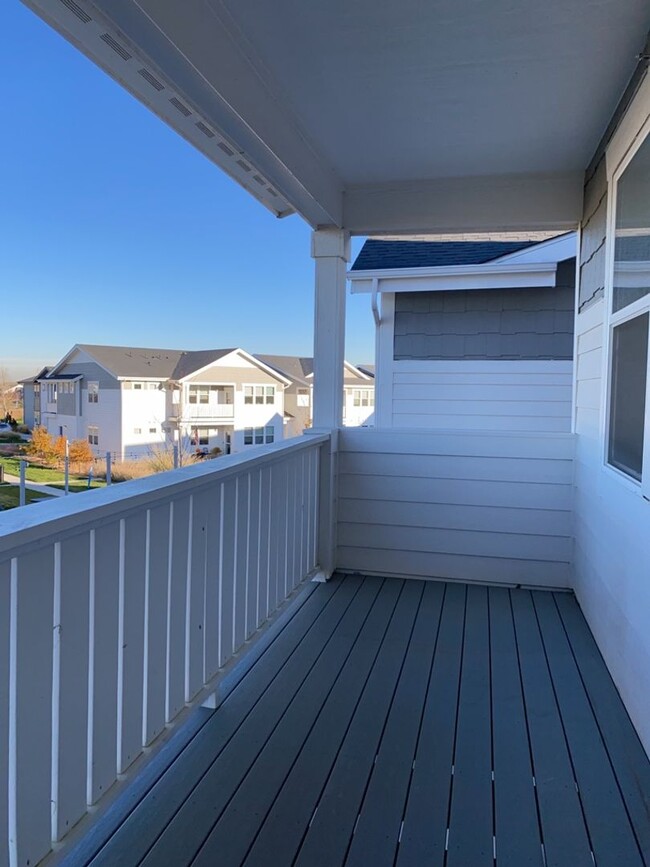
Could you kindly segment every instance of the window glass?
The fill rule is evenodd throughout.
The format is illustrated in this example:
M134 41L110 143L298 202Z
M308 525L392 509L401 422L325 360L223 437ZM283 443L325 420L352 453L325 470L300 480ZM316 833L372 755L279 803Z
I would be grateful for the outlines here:
M88 382L88 403L98 403L99 382Z
M266 443L274 443L274 426L267 426L265 429L265 437Z
M275 399L275 390L274 386L266 386L266 404L273 404Z
M252 386L244 386L244 400L245 404L253 404L253 398L254 390Z
M650 137L641 146L618 180L616 188L616 213L613 284L613 313L650 293Z
M244 444L249 445L253 444L253 428L244 428Z
M648 328L649 314L645 313L613 327L608 458L608 463L641 482L643 461L644 426L648 348Z
M255 428L255 444L264 444L264 428Z

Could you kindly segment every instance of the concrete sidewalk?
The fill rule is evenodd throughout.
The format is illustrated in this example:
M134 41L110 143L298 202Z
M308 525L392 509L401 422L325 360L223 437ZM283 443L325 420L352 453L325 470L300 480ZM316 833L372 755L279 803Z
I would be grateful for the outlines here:
M25 486L28 490L36 491L51 496L56 497L65 496L65 492L61 489L51 487L43 483L27 480L26 479ZM16 476L5 473L4 478L5 482L19 486L20 484L20 478Z

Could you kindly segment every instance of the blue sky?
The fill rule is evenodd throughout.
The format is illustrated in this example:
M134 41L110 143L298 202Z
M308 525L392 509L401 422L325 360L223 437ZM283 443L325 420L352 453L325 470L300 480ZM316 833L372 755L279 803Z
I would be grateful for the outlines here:
M0 335L0 364L12 376L24 376L40 365L57 360L76 342L200 348L241 345L250 351L310 355L313 343L313 264L309 255L309 228L297 215L280 221L16 0L8 0L0 5L4 132L0 139L2 186L0 213L0 287L4 327ZM347 356L353 361L370 361L374 353L374 335L368 297L348 297ZM359 250L361 240L353 238L353 253Z

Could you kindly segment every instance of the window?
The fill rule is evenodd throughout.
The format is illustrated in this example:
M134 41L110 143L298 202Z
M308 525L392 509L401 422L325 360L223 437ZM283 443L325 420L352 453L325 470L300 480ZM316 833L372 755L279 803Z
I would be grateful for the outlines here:
M648 326L649 314L645 312L614 327L612 337L612 360L609 429L608 462L638 481L642 479L648 348Z
M209 429L198 429L198 445L205 446L209 445Z
M98 403L99 382L88 382L88 403Z
M89 444L97 446L99 445L98 426L88 426L88 440Z
M209 403L210 390L210 386L201 386L191 385L189 388L189 404L202 404L204 405Z
M270 426L244 429L244 445L261 444L269 444L274 442L275 429L272 425Z
M152 434L156 434L157 432L157 428L155 427L150 427L149 429L149 433Z
M48 402L52 403L57 401L57 383L47 383L47 398Z
M309 389L303 388L297 388L297 400L296 402L298 407L309 407Z
M611 285L609 400L606 459L609 465L645 487L650 477L650 407L648 403L648 376L650 313L650 137L647 137L614 178L614 222Z
M139 435L142 433L142 429L138 427L134 428L133 432L135 435Z
M132 388L135 390L142 390L143 387L143 383L139 382L135 382L132 384Z
M254 404L258 405L271 404L275 404L275 386L244 386L244 400L245 404Z
M353 389L353 405L356 407L369 407L374 406L374 391L371 389Z

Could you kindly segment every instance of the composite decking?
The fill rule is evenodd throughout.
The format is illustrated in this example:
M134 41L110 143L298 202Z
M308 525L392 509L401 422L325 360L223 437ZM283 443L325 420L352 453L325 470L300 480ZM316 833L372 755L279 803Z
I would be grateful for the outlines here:
M68 856L68 865L172 867L215 865L334 867L341 865L434 867L544 867L633 867L650 863L650 765L572 594L437 582L340 576L325 584L309 585L229 685L216 710L199 714L179 756L167 762L122 803L119 824L105 840L100 828Z

